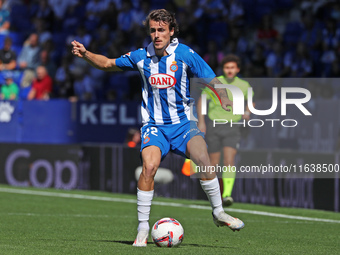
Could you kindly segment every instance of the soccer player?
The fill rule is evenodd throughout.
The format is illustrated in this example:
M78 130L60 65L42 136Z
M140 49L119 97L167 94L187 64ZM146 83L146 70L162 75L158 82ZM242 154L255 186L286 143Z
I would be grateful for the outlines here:
M216 96L212 93L209 93L209 89L205 88L202 93L206 94L209 101L207 124L204 116L198 111L199 115L198 116L199 120L198 125L199 129L206 134L206 140L208 147L209 156L211 164L215 166L220 163L221 151L223 151L223 165L229 168L235 165L235 158L241 137L240 124L230 124L239 122L243 119L248 121L250 117L250 113L247 105L246 110L244 115L234 115L231 111L229 112L222 109L216 102L217 98L210 98ZM248 96L248 89L250 86L248 82L241 79L236 76L240 71L240 58L234 54L229 54L222 59L223 75L216 77L224 84L228 84L241 88L246 100ZM234 202L231 196L234 184L236 172L222 173L222 193L223 205L229 206ZM233 98L232 93L227 89L228 97L232 100ZM213 120L217 121L215 127L213 125ZM201 104L201 97L198 102L199 107ZM229 122L225 124L225 119Z
M179 30L174 14L162 9L150 11L145 21L145 26L152 41L148 46L126 54L116 59L108 59L107 57L90 52L79 42L73 41L72 53L83 59L96 68L107 71L135 70L140 72L142 80L142 102L141 107L143 127L141 129L142 142L141 147L141 155L143 163L143 169L139 179L137 191L138 233L133 246L146 247L149 231L149 219L151 204L154 193L154 177L161 161L170 150L183 156L189 157L199 166L211 166L203 134L197 127L196 122L190 120L190 107L193 101L190 96L189 87L190 78L194 75L200 78L209 79L211 84L220 83L211 69L198 54L188 47L179 43L177 38L175 37ZM214 223L218 226L226 226L235 231L244 227L244 222L225 213L223 209L218 180L215 173L208 173L201 175L201 185L208 197L212 207ZM232 103L228 98L226 91L222 89L217 90L221 98L222 106L225 110Z

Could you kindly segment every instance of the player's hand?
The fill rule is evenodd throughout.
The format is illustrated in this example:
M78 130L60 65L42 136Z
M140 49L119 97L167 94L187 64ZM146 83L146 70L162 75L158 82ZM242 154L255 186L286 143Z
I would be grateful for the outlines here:
M81 58L85 57L86 49L83 44L80 43L74 40L74 41L70 43L73 45L72 50L72 54Z
M230 112L233 107L233 103L229 98L225 97L221 97L222 108L227 111ZM229 107L230 105L231 109L227 107Z
M198 125L199 130L205 134L206 134L206 126L205 122L199 121L197 127Z

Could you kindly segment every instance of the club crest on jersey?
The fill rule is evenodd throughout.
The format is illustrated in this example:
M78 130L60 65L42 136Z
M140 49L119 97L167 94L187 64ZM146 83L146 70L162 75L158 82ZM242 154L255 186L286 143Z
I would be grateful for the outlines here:
M171 87L175 85L176 83L176 78L172 76L171 75L158 73L159 74L154 74L150 76L148 80L151 86L155 87L159 89L163 89Z
M174 61L173 61L171 66L170 64L170 69L172 72L176 72L178 70L178 66L176 61Z

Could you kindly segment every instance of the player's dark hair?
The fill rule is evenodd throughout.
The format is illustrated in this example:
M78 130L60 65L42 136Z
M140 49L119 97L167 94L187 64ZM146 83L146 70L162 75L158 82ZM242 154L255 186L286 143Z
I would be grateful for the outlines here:
M231 62L235 62L236 63L238 68L242 67L241 66L241 60L237 55L231 54L226 55L222 60L221 63L222 67L227 63Z
M158 9L151 11L144 22L143 23L147 30L147 33L150 34L150 23L149 25L150 20L152 20L158 22L158 21L163 22L167 24L169 24L169 28L170 32L174 27L174 35L170 38L173 39L177 35L179 31L179 27L176 20L175 15L175 14L168 11L164 9Z

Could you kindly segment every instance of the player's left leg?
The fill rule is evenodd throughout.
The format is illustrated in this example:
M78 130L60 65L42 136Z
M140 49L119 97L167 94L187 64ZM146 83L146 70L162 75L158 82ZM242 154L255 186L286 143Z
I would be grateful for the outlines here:
M222 174L223 188L222 194L223 204L226 206L230 206L233 202L233 200L231 196L235 180L236 174L236 172L229 171ZM223 148L223 160L224 166L228 167L228 169L229 169L235 165L235 157L237 153L236 149L232 147L227 146Z
M222 202L218 180L214 171L205 171L202 173L201 171L201 178L200 182L203 189L207 195L213 210L213 219L216 226L227 226L233 230L239 230L244 227L244 223L240 220L229 215L225 213L222 206ZM192 137L189 142L188 140L187 147L187 155L200 167L206 167L211 166L205 141L202 136L197 136Z

